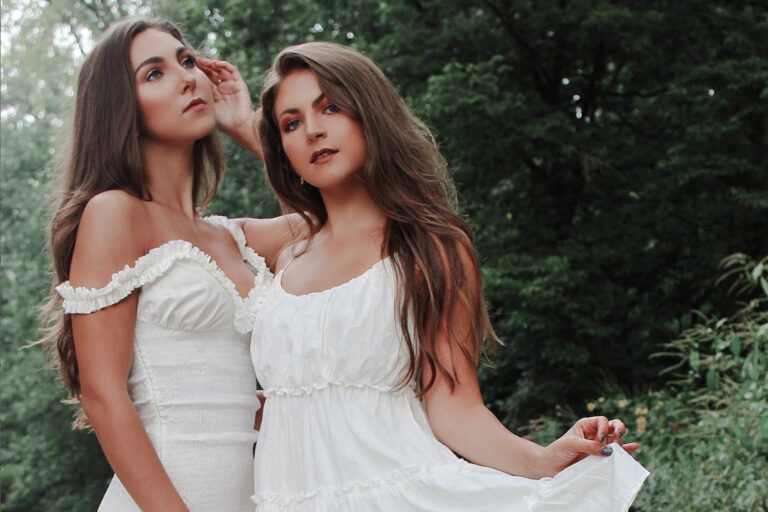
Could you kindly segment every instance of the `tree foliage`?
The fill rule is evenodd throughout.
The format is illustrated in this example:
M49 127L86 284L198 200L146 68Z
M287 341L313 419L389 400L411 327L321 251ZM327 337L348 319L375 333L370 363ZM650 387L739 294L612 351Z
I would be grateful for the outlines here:
M2 3L2 234L2 353L2 505L5 510L92 510L110 474L92 435L69 431L70 410L59 402L63 395L39 347L18 350L38 337L36 308L49 289L44 229L49 203L44 191L56 171L52 161L64 137L76 66L98 33L116 19L129 14L160 14L180 23L202 53L238 64L256 99L262 74L281 47L308 40L330 40L353 46L369 55L385 72L415 111L432 127L455 175L464 211L474 227L494 323L505 344L489 354L491 364L480 369L485 399L507 424L515 427L561 403L581 414L586 399L611 391L640 396L665 384L659 373L665 362L648 357L691 326L691 309L705 313L730 307L713 283L719 261L730 253L764 254L768 243L768 132L768 6L758 1L661 2L478 0L313 1L237 0L63 0L49 1L11 0ZM227 141L229 169L210 211L237 217L275 215L278 211L258 161Z

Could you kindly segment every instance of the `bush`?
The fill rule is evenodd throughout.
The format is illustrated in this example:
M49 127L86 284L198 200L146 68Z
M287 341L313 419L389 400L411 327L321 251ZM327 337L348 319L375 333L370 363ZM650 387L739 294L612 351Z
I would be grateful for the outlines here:
M726 273L721 281L731 280L731 290L749 298L741 309L731 317L719 318L696 313L693 325L683 330L678 338L664 345L664 351L653 355L669 361L669 365L662 373L669 378L665 388L633 397L618 394L609 398L602 397L586 403L586 413L623 419L628 429L625 438L642 444L635 457L652 472L634 505L636 511L687 511L710 510L751 511L768 509L768 336L768 258L752 263L745 255L735 255L725 260ZM577 415L570 413L530 421L520 432L539 442L549 442L566 428ZM688 319L682 319L681 325L690 323Z

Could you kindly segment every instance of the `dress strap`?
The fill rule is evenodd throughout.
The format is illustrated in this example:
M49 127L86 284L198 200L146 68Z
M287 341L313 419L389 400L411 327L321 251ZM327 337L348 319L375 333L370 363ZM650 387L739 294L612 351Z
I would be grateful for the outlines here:
M291 257L288 262L280 271L283 274L295 259L296 257L292 253Z
M264 258L256 253L252 248L247 245L245 234L242 228L236 223L225 216L213 215L204 217L204 220L223 227L227 229L236 242L242 258L251 268L256 275L264 274L271 277L272 275L266 264Z
M203 217L203 220L208 222L220 226L226 229L235 240L242 255L245 255L246 240L244 232L239 225L225 216L215 215Z

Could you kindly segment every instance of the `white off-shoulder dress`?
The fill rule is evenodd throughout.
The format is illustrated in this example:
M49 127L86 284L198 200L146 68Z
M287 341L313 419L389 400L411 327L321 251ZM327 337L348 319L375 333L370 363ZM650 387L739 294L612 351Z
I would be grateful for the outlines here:
M409 361L397 319L396 282L392 260L385 258L359 277L326 291L297 296L282 289L282 272L278 273L257 316L251 342L251 355L256 374L267 395L255 461L255 509L261 512L286 511L396 512L539 511L578 512L627 511L648 472L616 444L610 457L590 456L549 479L534 480L516 477L459 459L433 435L422 403L416 396L414 386L397 387Z
M249 336L256 313L273 278L263 259L245 245L245 236L238 226L224 217L212 216L204 220L228 229L236 241L243 259L255 273L253 286L245 299L239 295L234 284L208 255L187 241L173 240L151 250L133 264L112 275L110 282L101 289L73 288L68 281L57 287L66 313L90 313L119 302L139 288L135 328L133 359L128 380L129 394L153 445L172 482L192 512L240 512L252 509L253 479L252 447L258 434L254 429L254 416L259 407L256 382L248 351ZM105 512L135 512L139 509L115 475L98 509ZM105 331L103 343L110 344L109 333Z

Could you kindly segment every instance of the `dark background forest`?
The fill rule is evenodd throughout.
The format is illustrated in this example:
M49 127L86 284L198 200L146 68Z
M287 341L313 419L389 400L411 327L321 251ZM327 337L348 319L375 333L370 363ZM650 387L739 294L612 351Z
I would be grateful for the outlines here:
M511 430L548 444L577 416L597 413L625 419L628 438L643 443L636 457L653 472L635 504L635 510L765 510L768 506L768 312L768 5L765 1L477 0L194 0L3 0L2 5L1 212L2 294L0 507L5 511L94 511L111 474L92 434L70 430L74 407L60 403L65 394L41 346L23 348L39 337L39 306L51 287L45 228L52 202L47 186L58 171L54 161L65 139L77 67L102 29L128 14L162 15L178 23L202 55L229 60L239 67L256 100L262 75L280 48L306 40L330 40L353 46L369 55L383 70L416 113L433 129L458 185L462 210L473 226L494 326L505 344L490 352L479 372L486 402ZM227 140L228 171L209 212L233 217L279 214L259 161Z

